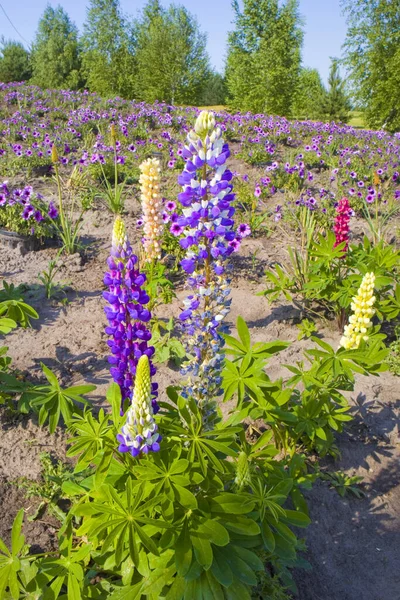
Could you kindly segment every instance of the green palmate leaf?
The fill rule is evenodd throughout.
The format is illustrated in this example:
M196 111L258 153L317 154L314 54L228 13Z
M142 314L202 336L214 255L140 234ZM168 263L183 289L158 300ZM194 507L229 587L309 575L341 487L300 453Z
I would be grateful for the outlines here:
M228 600L251 600L251 596L248 588L245 584L240 581L236 580L229 587L225 592L226 598Z
M21 533L24 514L24 510L22 508L17 514L14 520L11 535L11 551L9 551L4 542L0 539L0 598L5 597L5 591L8 586L11 596L15 600L19 600L20 596L20 584L18 578L18 574L21 570L22 566L21 559L24 549L26 553L25 542L25 536Z
M255 502L251 497L238 494L224 493L218 495L211 499L211 504L213 511L217 512L235 514L239 515L247 513L253 509Z
M211 571L216 580L223 586L228 587L233 583L233 573L224 553L217 548L214 548L213 555L213 562L211 566Z
M287 522L294 526L299 527L307 527L311 522L310 518L305 514L296 510L297 511L291 510L285 510Z
M191 565L193 552L192 549L192 544L189 533L188 527L186 521L185 521L181 532L176 542L175 549L175 561L177 569L178 574L183 577L187 574Z
M108 596L108 600L140 600L142 593L143 584L144 583L140 582L132 586L126 586L119 588L112 592L112 594Z
M244 347L247 352L250 348L250 334L246 323L240 315L237 319L237 327L239 336L242 343Z
M264 544L267 550L271 553L273 553L275 549L275 538L273 533L271 529L266 520L264 520L261 525L261 529L262 537Z
M213 561L213 550L210 543L203 534L197 534L191 531L190 537L193 547L195 556L198 563L207 571L211 566Z
M17 327L17 323L12 319L8 318L0 318L0 334L6 334L8 333L13 329Z
M210 569L202 574L201 581L202 590L203 598L210 598L210 600L224 600L224 593L219 583L213 575Z

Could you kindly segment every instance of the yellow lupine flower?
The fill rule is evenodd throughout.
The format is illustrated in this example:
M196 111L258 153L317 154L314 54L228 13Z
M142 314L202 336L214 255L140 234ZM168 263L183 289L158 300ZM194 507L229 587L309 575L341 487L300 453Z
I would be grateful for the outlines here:
M349 322L344 329L344 333L340 341L339 346L348 350L359 348L361 341L368 339L368 331L372 325L371 319L375 312L373 305L376 299L374 295L375 276L374 273L367 273L363 278L357 294L353 299L351 306L353 313L349 318Z
M149 158L140 165L141 174L139 179L141 186L141 195L144 223L144 239L145 257L146 261L151 262L152 260L161 258L161 241L163 230L163 207L162 198L160 192L160 173L161 169L159 160L154 158Z
M112 237L112 244L113 248L117 249L119 247L123 247L125 242L127 241L127 238L125 225L121 217L117 216L114 222Z

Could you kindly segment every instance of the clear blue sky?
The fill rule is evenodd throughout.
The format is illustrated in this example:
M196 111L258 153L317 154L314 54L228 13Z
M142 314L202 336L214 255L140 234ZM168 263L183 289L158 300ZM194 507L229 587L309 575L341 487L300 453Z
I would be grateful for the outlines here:
M326 82L329 71L330 57L340 57L346 31L346 24L339 5L340 0L300 0L300 10L305 22L305 34L303 52L303 65L317 68ZM192 13L196 15L202 30L208 34L208 49L212 64L222 72L226 53L227 32L232 28L233 13L231 7L231 0L175 0L174 4L182 4ZM38 21L47 4L54 6L60 3L80 29L85 19L87 1L80 0L0 0L1 4L15 26L26 41L30 43L34 37ZM123 11L129 15L136 16L147 0L120 0ZM21 40L0 9L0 34L8 38ZM162 0L162 4L169 5L170 0Z

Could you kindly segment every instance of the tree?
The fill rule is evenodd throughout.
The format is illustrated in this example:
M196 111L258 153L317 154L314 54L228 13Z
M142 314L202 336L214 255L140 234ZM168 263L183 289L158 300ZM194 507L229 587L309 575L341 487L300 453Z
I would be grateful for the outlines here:
M292 109L292 113L296 118L317 119L320 115L320 102L326 91L321 79L320 75L317 69L306 68L302 68L300 72L297 86L294 95Z
M208 106L225 105L227 93L225 79L220 73L212 71L209 75L207 79L201 96L199 100L199 106Z
M351 105L348 97L344 89L344 82L340 76L337 58L333 59L328 80L328 90L322 95L319 110L322 118L329 121L336 121L347 122L351 108Z
M208 56L206 52L206 35L201 32L195 18L182 6L171 6L167 9L163 9L157 0L152 0L145 7L141 18L136 24L136 51L138 98L151 102L157 100L181 104L193 104L199 101L207 80L211 73Z
M132 99L134 92L135 64L134 60L133 37L128 25L121 12L118 0L90 0L82 40L82 69L89 89L105 96L117 94Z
M389 130L395 131L400 129L400 29L399 25L400 15L400 0L341 0L347 16L348 29L344 46L345 50L344 64L348 69L352 86L352 92L359 108L363 109L369 125L376 128L384 126Z
M297 0L287 0L283 4L276 0L243 0L243 11L239 9L238 0L233 0L233 7L235 14L235 30L229 34L226 77L230 103L234 109L268 112L283 115L290 115L293 99L293 94L299 78L303 35Z
M80 59L78 41L78 31L76 26L70 19L68 15L60 5L55 8L47 6L39 22L38 28L32 51L32 67L33 71L32 82L42 87L51 88L65 88L78 89L82 84L80 72Z
M4 39L4 36L0 41L0 82L6 83L18 81L27 81L31 76L30 56L28 51L24 48L22 44L18 42Z

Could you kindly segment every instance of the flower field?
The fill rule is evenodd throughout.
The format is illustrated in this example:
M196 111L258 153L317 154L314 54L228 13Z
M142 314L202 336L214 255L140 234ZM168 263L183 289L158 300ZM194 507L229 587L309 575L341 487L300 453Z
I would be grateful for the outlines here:
M94 94L45 90L22 84L0 84L0 504L0 599L219 599L382 600L399 598L400 489L399 485L400 265L400 134L368 131L333 123L296 121L260 114L240 114L100 98Z

